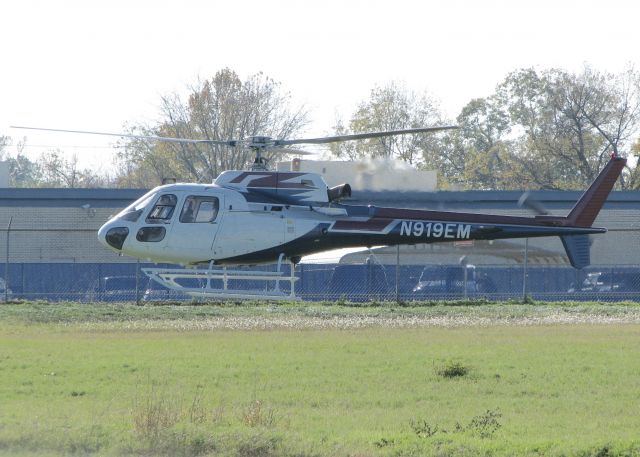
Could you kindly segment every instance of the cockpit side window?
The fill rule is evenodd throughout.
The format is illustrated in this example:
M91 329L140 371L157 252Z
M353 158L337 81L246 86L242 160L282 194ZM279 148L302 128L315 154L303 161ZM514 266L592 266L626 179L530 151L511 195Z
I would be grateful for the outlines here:
M206 196L188 196L185 200L180 216L180 222L185 223L209 223L214 221L217 215L219 207L219 199L215 197Z
M177 197L172 194L162 194L146 218L147 223L168 223L173 215L177 202Z

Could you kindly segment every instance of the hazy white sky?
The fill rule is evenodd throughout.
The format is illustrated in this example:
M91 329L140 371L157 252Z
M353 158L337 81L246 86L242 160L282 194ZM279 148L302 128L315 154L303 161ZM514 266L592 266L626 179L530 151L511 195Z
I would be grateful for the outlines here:
M423 0L352 1L346 0L299 1L289 0L102 0L5 0L0 3L0 37L2 66L0 72L0 134L18 139L27 135L28 153L34 158L45 149L59 148L78 155L84 165L98 161L109 167L112 138L61 135L9 130L8 125L20 125L120 132L124 123L153 121L157 115L160 95L183 90L199 77L207 78L227 66L244 77L260 71L281 82L298 103L306 104L314 121L307 131L308 137L330 133L337 113L347 120L357 103L367 98L372 87L396 79L417 92L427 91L440 101L444 112L453 119L470 99L489 95L508 72L521 67L559 67L578 72L586 61L598 69L619 72L630 63L640 65L640 40L637 32L640 4L637 0L538 0L534 1L468 0L429 1Z

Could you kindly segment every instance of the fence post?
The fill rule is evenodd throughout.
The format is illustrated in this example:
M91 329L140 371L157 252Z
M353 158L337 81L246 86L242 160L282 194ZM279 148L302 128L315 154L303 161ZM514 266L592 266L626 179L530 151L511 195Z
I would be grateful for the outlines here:
M6 241L6 245L5 268L5 279L4 277L5 285L4 298L4 302L8 302L9 278L9 257L10 241L9 243L10 236L10 232L12 223L13 215L10 218L7 228Z
M399 278L400 256L400 246L396 244L396 261L395 282L395 299L396 303L400 303L399 296Z
M523 288L522 297L523 301L526 301L527 297L527 287L528 265L528 246L529 238L525 238L525 248L524 257L523 280Z
M304 265L305 264L298 264L299 270L299 286L297 286L297 293L301 295L305 290L304 266Z
M366 286L366 295L369 300L371 299L372 292L373 272L373 267L372 269L373 262L372 255L368 255L366 262L366 280L365 278Z
M136 260L136 267L135 284L136 304L136 305L140 305L139 283L139 281L140 261L138 257Z
M468 265L469 263L466 254L459 259L459 262L463 269L463 288L464 292L463 294L464 300L468 300L468 289L467 291L468 284Z

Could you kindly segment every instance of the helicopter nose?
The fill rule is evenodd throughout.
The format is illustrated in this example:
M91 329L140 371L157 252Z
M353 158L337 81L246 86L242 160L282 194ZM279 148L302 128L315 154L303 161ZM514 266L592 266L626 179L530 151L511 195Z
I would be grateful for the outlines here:
M126 227L110 227L104 226L99 230L98 235L99 241L104 244L108 245L108 246L117 250L122 250L123 245L129 233L129 229Z

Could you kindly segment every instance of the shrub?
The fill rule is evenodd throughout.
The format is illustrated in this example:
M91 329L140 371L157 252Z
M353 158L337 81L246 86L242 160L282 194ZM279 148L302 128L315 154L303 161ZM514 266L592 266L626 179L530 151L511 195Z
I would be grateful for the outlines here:
M466 376L470 372L470 368L457 361L447 361L441 366L436 369L436 373L440 376L444 378L451 378L462 377Z

